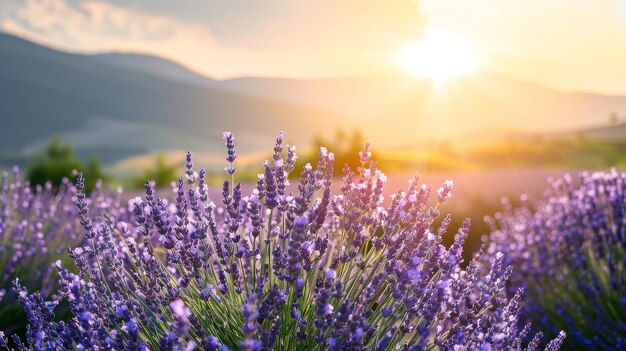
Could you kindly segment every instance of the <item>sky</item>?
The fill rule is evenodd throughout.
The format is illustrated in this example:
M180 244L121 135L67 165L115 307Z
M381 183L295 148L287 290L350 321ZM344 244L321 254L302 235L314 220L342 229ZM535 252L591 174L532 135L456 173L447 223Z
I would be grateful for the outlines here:
M610 94L626 94L626 0L423 0L418 2L409 0L267 0L263 1L243 0L220 1L212 0L107 0L91 1L69 0L1 0L0 5L0 29L60 49L87 53L113 51L150 53L174 60L200 73L220 79L244 76L268 76L302 78L349 76L395 76L409 74L397 58L409 44L420 42L428 31L436 30L472 42L480 59L480 70L569 91L585 91Z

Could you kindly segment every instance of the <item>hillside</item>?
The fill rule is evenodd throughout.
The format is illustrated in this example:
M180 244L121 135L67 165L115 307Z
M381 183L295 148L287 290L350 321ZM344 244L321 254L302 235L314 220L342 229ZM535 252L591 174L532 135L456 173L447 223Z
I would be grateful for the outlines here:
M241 151L265 150L278 130L285 130L290 141L306 146L317 132L332 136L337 127L363 129L368 140L379 147L393 148L413 146L445 137L469 143L507 138L511 133L528 134L544 133L555 134L607 124L609 113L626 111L626 97L579 93L564 93L535 84L516 81L488 74L481 74L459 78L438 86L423 78L338 78L309 80L253 77L219 81L198 74L174 62L148 55L119 53L84 55L61 52L6 34L0 34L0 116L4 127L0 131L0 161L5 163L29 157L55 134L62 134L83 156L96 152L108 163L159 151L187 148L206 153L221 152L220 132L232 129L246 144L237 145ZM625 136L621 129L611 128L611 138ZM590 131L591 135L609 135Z
M575 129L582 129L607 124L609 113L626 113L626 97L576 92L562 92L532 83L518 81L491 74L478 74L455 79L442 86L434 86L429 80L409 77L403 78L364 78L292 79L247 77L221 81L216 81L194 73L180 65L173 70L170 62L164 61L157 70L153 57L117 54L103 58L106 62L139 70L157 72L171 79L193 83L226 91L267 98L333 111L342 115L353 125L360 125L375 142L389 144L392 140L396 145L410 143L418 139L460 135L477 135L499 138L512 132L534 133L541 132L553 133ZM140 65L141 58L146 61Z
M251 151L267 146L281 129L286 131L291 138L305 138L341 120L337 114L297 104L218 90L170 79L128 68L122 68L100 62L90 56L70 54L49 49L6 34L0 34L0 95L2 99L0 111L3 127L0 131L0 147L5 157L14 157L22 152L27 154L56 134L61 134L85 154L97 151L109 163L134 154L174 148L188 147L200 151L221 151L221 131L232 130L247 142L238 145L242 151Z

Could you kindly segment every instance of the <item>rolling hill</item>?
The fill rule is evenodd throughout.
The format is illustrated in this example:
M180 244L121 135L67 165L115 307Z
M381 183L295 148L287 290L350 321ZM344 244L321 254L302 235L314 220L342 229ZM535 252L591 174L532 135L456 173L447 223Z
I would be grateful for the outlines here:
M411 144L416 140L433 137L461 135L470 139L498 138L513 133L555 133L580 129L594 128L607 124L609 113L626 113L626 97L577 92L562 92L533 83L518 81L491 74L478 74L455 79L442 86L436 86L426 79L412 78L364 78L292 79L248 77L218 81L197 74L179 65L174 69L171 62L161 60L157 63L153 57L119 53L99 56L103 62L118 66L160 74L169 79L196 84L230 92L284 101L306 106L320 108L342 114L349 125L359 125L375 143L389 144L392 140L396 145Z
M98 152L107 164L154 151L187 148L208 153L222 152L220 133L225 129L236 132L240 151L255 151L268 148L278 130L286 130L288 139L305 147L317 132L333 135L336 128L361 128L371 142L380 147L406 147L445 137L466 143L502 138L512 132L557 134L562 132L605 125L610 113L626 111L626 97L556 91L536 84L516 81L488 74L479 74L456 79L437 86L426 79L410 78L336 78L310 80L250 77L219 81L198 74L174 62L148 55L119 53L88 55L67 53L45 47L11 35L0 33L0 121L0 163L30 156L54 134L60 134L75 146L81 155ZM612 135L620 135L621 131L613 130Z
M166 78L153 74L103 63L91 56L60 52L5 34L0 34L0 95L2 99L0 106L0 149L5 158L31 152L55 134L63 134L83 155L98 151L106 162L112 162L138 153L188 147L200 151L221 151L221 132L228 129L236 132L239 140L238 147L245 152L270 147L273 138L281 130L285 130L291 138L305 138L341 120L337 114L320 109L262 97L251 96L209 88Z

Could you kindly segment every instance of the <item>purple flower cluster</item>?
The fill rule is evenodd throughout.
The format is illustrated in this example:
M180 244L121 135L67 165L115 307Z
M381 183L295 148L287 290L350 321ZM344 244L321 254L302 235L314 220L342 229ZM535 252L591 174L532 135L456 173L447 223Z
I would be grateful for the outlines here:
M233 184L235 154L234 139L231 133L223 134L228 153L226 171L230 176L223 186L221 206L217 206L209 197L205 170L195 172L190 153L187 158L186 181L181 176L174 190L174 201L158 196L151 184L146 182L146 196L129 201L133 219L110 216L91 217L82 201L82 176L78 180L76 205L87 241L68 252L79 271L75 275L57 262L61 286L58 293L71 308L73 318L58 322L54 320L53 307L38 293L30 294L17 282L14 287L31 323L25 342L14 338L17 349L180 350L428 350L519 350L531 327L517 328L521 291L511 299L506 299L505 284L512 271L503 265L503 256L497 254L486 273L481 270L481 251L463 269L462 248L471 224L467 220L459 230L454 243L448 249L441 243L452 219L440 216L441 206L449 199L453 184L449 181L436 193L416 178L388 199L383 196L386 177L376 167L367 148L360 155L362 164L355 173L346 166L340 193L332 195L334 155L322 147L316 166L307 164L298 175L294 174L295 147L283 145L282 132L277 139L272 159L264 163L256 188L244 196L240 184ZM561 335L545 347L557 351L565 335ZM538 333L527 346L529 350L537 349L541 337ZM300 177L297 185L291 186L288 179Z
M99 187L95 190L92 197L85 197L77 192L69 180L65 179L57 190L49 183L43 186L31 187L29 183L20 178L19 170L16 166L11 175L7 172L3 173L0 187L0 329L11 332L22 331L26 324L26 319L18 301L18 297L12 288L12 281L19 278L20 283L26 284L32 289L38 290L42 296L49 298L58 286L55 269L51 264L61 257L67 247L80 244L83 239L78 230L80 226L75 207L77 196L82 196L83 206L92 206L97 213L113 213L113 207L119 208L115 194L104 194ZM93 201L94 197L101 201Z
M542 199L532 204L524 194L521 206L516 208L506 201L503 212L486 219L492 228L486 257L494 257L499 251L505 254L504 263L512 265L511 290L523 287L527 292L527 298L522 309L523 315L548 331L564 329L569 335L566 345L569 349L626 350L626 222L626 174L614 169L608 172L583 173L576 179L568 175L551 181Z

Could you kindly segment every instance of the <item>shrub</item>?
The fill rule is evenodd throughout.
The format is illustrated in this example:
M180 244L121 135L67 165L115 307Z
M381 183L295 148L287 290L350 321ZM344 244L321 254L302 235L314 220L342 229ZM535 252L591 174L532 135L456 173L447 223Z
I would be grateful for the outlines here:
M512 290L523 286L529 293L522 310L523 316L531 319L548 331L565 330L569 336L566 345L569 349L626 350L626 252L624 248L626 241L626 174L612 170L608 172L584 173L576 180L569 176L551 181L543 198L535 203L530 203L526 196L522 196L522 206L514 208L506 202L504 211L488 221L492 227L487 257L493 257L498 251L505 254L505 264L511 264L514 268L511 283Z
M49 183L56 187L61 186L64 178L70 178L75 170L84 168L82 161L75 156L71 145L64 144L61 138L57 136L51 140L49 145L39 154L28 168L26 178L32 185L42 185ZM87 185L87 192L91 192L95 187L96 183L107 178L103 171L99 158L94 155L90 159L86 168L86 173L90 179Z
M84 239L80 232L81 227L79 219L76 215L74 202L77 194L75 188L67 178L62 179L59 187L55 190L50 182L32 187L28 181L21 181L18 168L14 168L12 178L5 172L2 177L0 193L0 268L0 330L23 333L26 322L26 317L12 288L12 281L17 278L22 283L37 291L44 297L49 298L58 286L56 271L51 265L66 249L80 244ZM95 191L92 198L106 198L94 207L94 214L102 213L106 206L114 206L110 202L114 201L115 197L105 196L99 191ZM93 201L91 197L84 200L92 205ZM108 207L107 212L113 212Z
M287 180L296 160L295 149L288 146L285 158L282 134L277 140L272 161L265 162L256 188L246 197L234 182L236 157L233 135L224 133L228 153L226 169L230 179L224 182L221 208L209 199L204 169L196 173L188 153L185 176L179 178L174 202L158 197L151 183L146 183L146 197L133 199L130 206L135 218L132 222L90 217L83 193L85 179L77 177L77 206L88 243L69 251L80 273L74 275L57 262L62 283L59 292L69 303L74 318L55 323L52 304L47 304L38 293L30 294L18 283L15 288L31 322L26 341L35 349L176 350L198 348L205 350L389 350L401 347L407 350L518 350L530 327L518 329L517 314L521 292L509 301L503 291L511 269L502 266L502 255L496 256L485 278L481 275L480 253L462 269L462 245L469 232L469 220L462 225L451 248L440 244L451 218L440 219L440 206L449 199L453 183L448 182L438 190L435 201L431 206L431 188L413 179L406 190L397 192L385 203L383 192L386 178L370 160L370 152L361 151L358 175L344 167L344 181L339 195L332 196L333 154L322 147L316 167L307 164L300 173L299 185L291 187ZM564 334L547 345L547 350L558 350ZM540 341L538 334L527 348L534 350ZM18 348L27 347L15 338Z

